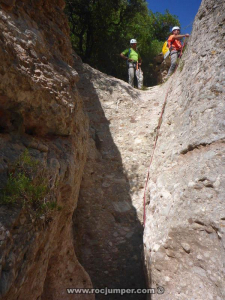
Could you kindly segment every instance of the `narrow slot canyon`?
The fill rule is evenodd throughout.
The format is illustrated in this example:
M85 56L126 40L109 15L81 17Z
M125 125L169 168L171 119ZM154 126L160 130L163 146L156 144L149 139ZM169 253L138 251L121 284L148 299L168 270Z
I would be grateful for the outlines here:
M155 87L145 92L134 90L117 79L108 77L84 64L77 63L77 69L80 79L77 84L79 92L84 100L84 105L90 121L88 153L81 184L77 207L73 217L74 247L78 260L90 276L94 288L101 289L106 287L110 289L147 289L146 273L144 261L143 236L143 198L145 181L151 152L155 139L155 131L163 101L163 93L159 92L159 87ZM147 294L126 294L127 299L146 299ZM120 299L121 295L115 293L108 295L111 299ZM105 295L95 294L96 299L104 299ZM148 117L151 113L152 118L150 123Z

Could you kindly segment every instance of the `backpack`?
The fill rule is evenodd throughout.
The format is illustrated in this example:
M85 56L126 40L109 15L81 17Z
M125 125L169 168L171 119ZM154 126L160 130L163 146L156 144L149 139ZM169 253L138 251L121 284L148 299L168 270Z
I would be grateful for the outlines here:
M131 52L131 48L129 48L129 51L127 57L129 58Z
M168 41L166 40L163 45L162 50L163 56L164 54L164 59L165 59L169 56L170 52L170 50L168 46Z
M168 45L168 41L165 41L163 45L162 50L163 55L165 55L169 50Z

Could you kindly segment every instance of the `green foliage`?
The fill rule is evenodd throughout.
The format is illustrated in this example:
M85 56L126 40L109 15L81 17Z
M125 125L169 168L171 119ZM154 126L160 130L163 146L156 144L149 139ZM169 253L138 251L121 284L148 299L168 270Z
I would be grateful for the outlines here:
M46 214L48 212L52 210L59 209L55 201L52 201L52 192L50 188L47 169L42 166L37 160L32 159L27 149L19 158L10 168L9 176L5 186L2 190L0 197L0 203L3 204L12 206L13 205L17 205L22 206L28 209L32 209L38 215Z
M154 13L148 9L145 0L117 0L113 1L109 0L66 0L66 12L68 16L71 30L71 39L74 50L80 55L84 62L88 63L93 67L101 71L127 81L127 70L126 63L120 58L119 54L124 50L129 48L129 40L135 37L138 41L138 50L143 60L143 66L145 85L149 86L155 83L153 65L154 56L160 53L162 48L163 43L168 37L172 26L180 24L177 17L170 14L168 10L163 14L159 13Z

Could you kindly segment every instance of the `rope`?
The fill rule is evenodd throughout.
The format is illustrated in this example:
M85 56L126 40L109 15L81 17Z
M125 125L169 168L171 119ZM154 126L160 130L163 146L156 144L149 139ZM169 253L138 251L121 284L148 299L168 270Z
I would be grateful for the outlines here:
M174 76L167 90L161 113L159 118L156 135L155 141L152 154L151 157L149 166L146 180L145 185L144 194L143 201L144 199L143 208L143 227L145 227L146 217L146 195L147 185L149 180L150 174L150 168L153 160L154 154L156 147L158 139L161 126L162 122L162 120L165 109L167 102L168 95L173 82ZM184 41L179 57L180 58L181 58L185 44L185 38ZM177 65L175 70L173 74L175 74L177 69L178 65Z

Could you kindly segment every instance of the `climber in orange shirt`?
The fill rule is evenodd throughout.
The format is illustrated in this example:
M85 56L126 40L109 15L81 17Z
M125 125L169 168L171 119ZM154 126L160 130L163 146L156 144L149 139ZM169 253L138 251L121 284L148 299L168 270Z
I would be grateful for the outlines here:
M165 79L169 77L174 71L175 70L178 57L182 48L182 45L180 39L182 39L184 37L189 37L189 34L180 35L180 28L177 26L176 26L172 28L172 35L169 36L168 41L168 47L170 51L171 59L171 65L167 75Z

